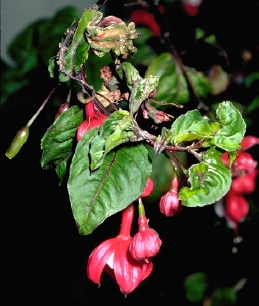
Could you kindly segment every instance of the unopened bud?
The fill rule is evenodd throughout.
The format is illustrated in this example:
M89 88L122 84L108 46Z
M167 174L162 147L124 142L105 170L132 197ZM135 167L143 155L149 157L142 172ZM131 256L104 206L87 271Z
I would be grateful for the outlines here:
M16 135L12 141L5 154L9 159L11 159L17 155L26 141L27 141L29 134L29 128L30 127L26 126L24 127L18 131Z

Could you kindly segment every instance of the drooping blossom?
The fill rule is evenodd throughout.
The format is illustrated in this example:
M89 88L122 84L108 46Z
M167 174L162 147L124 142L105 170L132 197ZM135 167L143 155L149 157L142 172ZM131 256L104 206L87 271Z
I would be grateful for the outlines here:
M152 261L146 262L144 260L138 261L133 258L129 251L129 247L132 240L130 233L134 211L134 205L132 204L122 211L121 228L118 236L114 238L106 240L93 250L89 257L87 267L87 274L90 280L99 285L101 281L101 276L104 270L114 277L122 293L127 294L131 293L143 280L149 276L153 269L153 265Z

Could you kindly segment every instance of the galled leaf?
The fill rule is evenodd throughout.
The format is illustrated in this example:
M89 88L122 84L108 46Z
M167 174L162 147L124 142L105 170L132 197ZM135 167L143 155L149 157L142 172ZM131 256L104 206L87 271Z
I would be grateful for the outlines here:
M188 169L189 177L188 181L191 187L182 187L179 193L179 198L184 206L195 207L200 206L204 206L213 203L217 201L227 193L230 188L232 177L231 171L223 164L220 158L221 154L215 147L212 147L204 154L201 162L193 165Z
M91 170L97 169L102 163L107 153L108 153L113 149L118 146L122 144L130 141L130 137L135 135L133 131L129 128L133 125L132 118L129 114L129 112L121 109L112 113L104 122L100 128L99 134L96 139L94 139L90 152L91 160L91 164L90 166Z
M185 141L189 141L198 140L206 138L211 137L212 131L209 124L207 120L204 119L201 115L198 110L192 110L183 115L180 116L175 120L170 129L173 135L172 140L171 140L174 145L178 145L180 143Z
M215 136L211 141L211 144L213 144L220 148L221 148L227 151L232 151L242 148L239 144L243 138L246 130L246 125L243 118L238 109L234 107L232 103L228 101L220 103L216 112L219 121L222 126L217 132Z
M60 114L53 124L44 135L41 141L41 149L43 150L41 162L41 166L46 169L53 163L56 165L58 165L66 160L67 161L70 154L73 148L73 141L78 127L83 120L83 110L77 106L73 106L66 111ZM66 163L62 165L63 170L60 172L64 174L64 166Z
M72 207L73 214L79 230L80 234L88 235L108 217L123 209L138 198L144 190L147 180L151 173L151 163L146 148L141 144L130 146L124 146L110 152L106 156L101 166L94 171L90 171L90 166L89 151L91 147L93 139L97 136L98 130L95 128L86 133L82 138L78 144L72 161L68 183L68 190Z

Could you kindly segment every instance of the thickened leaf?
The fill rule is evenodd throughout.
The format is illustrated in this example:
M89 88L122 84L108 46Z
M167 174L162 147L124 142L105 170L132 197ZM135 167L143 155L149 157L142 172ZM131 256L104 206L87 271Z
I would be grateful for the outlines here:
M130 141L130 137L135 135L133 131L129 128L133 125L132 118L127 111L121 109L115 112L114 112L108 117L100 128L100 132L99 133L98 138L94 139L90 152L91 160L91 170L95 170L100 166L104 159L107 153L116 147L122 144Z
M68 75L72 75L76 72L79 72L83 63L88 59L88 53L90 46L86 40L85 35L86 28L88 24L97 14L102 14L95 10L86 10L78 22L76 30L72 41L70 46L68 47L68 51L65 56L63 66L64 66L64 70ZM60 73L59 75L59 79L61 82L68 81L69 77ZM63 59L60 60L63 61Z
M41 141L41 147L43 151L41 162L41 166L46 169L50 166L51 162L57 165L67 159L72 150L73 146L73 141L78 127L83 120L83 110L77 106L73 106L66 111L60 114L53 124L48 130L43 137Z
M223 127L218 131L212 141L212 143L221 148L227 151L233 151L241 148L239 144L243 138L245 133L246 127L245 123L238 109L234 107L232 103L228 101L220 103L216 113Z
M212 131L209 124L207 120L202 117L201 114L196 110L192 110L194 111L190 111L185 114L180 116L175 120L170 129L173 134L172 142L174 145L178 145L180 143L185 141L189 141L198 140L210 137L212 132Z
M179 198L184 206L195 207L199 206L203 206L214 203L224 196L228 191L230 187L232 175L230 170L223 164L220 158L221 152L217 151L215 147L208 150L204 155L202 160L199 164L195 164L190 167L188 171L189 173L189 182L191 187L182 187L179 193Z
M80 234L88 235L108 217L122 210L139 197L143 191L148 178L151 173L151 165L146 148L141 144L130 146L124 146L107 154L103 163L97 170L91 172L89 168L90 167L89 152L92 142L97 133L95 129L86 133L82 138L78 144L72 161L68 183L68 190L72 207L73 214L79 230Z

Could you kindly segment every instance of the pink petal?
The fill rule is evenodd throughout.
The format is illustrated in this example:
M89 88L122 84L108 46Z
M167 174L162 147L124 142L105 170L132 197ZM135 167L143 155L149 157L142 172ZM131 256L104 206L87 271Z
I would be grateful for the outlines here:
M95 283L100 284L100 280L102 272L108 260L112 254L115 248L115 244L117 243L116 237L111 239L107 240L102 243L97 247L96 247L90 255L88 260L87 269L87 274L90 280L91 280Z
M248 135L250 136L245 136L241 142L240 145L242 146L242 150L246 150L253 146L257 144L259 144L259 138L254 136Z

